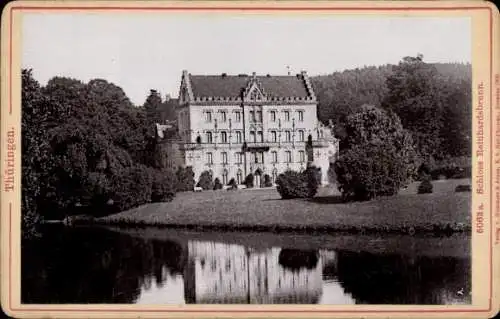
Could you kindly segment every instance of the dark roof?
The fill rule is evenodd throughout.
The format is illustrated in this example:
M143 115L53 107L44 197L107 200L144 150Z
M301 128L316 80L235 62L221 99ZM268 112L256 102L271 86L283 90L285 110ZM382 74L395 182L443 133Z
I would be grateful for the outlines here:
M253 77L248 75L207 75L190 75L191 86L194 97L231 97L235 98L240 97L241 90L246 88ZM307 87L301 74L296 76L257 76L256 78L262 87L267 97L308 97Z

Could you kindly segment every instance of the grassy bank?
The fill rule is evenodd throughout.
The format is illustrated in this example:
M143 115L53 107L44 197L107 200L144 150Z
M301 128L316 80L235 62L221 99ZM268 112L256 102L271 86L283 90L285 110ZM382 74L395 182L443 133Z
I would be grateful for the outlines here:
M365 202L342 203L337 193L331 189L323 189L314 199L281 200L275 189L244 190L236 191L209 191L198 193L187 192L179 194L172 202L148 204L123 212L98 219L96 222L105 224L145 226L149 225L198 229L203 228L230 230L314 231L366 232L416 233L421 232L445 233L470 231L470 209L471 193L454 193L455 185L471 183L469 180L448 180L435 182L435 193L421 195L415 194L416 185L411 185L399 195Z

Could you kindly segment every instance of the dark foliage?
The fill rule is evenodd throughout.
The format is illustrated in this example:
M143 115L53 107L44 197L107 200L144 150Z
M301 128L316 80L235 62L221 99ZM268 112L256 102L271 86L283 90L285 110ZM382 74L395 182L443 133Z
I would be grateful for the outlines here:
M312 198L317 192L321 179L321 173L319 168L311 166L308 169L301 173L289 170L279 175L276 182L277 186L277 190L282 198L282 199L303 198Z
M471 186L469 185L459 185L455 188L455 192L471 192Z
M236 190L238 187L235 179L233 178L232 177L228 184L229 187L228 190Z
M433 192L433 187L432 183L429 179L425 179L419 184L418 189L418 194L422 194L431 193Z
M343 124L348 116L359 111L364 103L392 110L400 117L404 128L410 131L417 145L417 151L426 161L431 159L440 160L448 157L471 156L471 128L472 100L471 96L472 78L471 65L455 63L425 63L421 54L414 57L404 57L398 65L372 66L339 72L324 76L313 77L312 82L319 101L318 110L319 119L326 124L331 119L335 125L336 135L343 140L347 135ZM339 145L343 150L343 143Z
M345 148L334 165L337 179L337 185L342 193L344 199L365 200L380 196L385 196L397 194L398 190L404 185L409 178L415 175L418 162L413 146L413 142L410 135L402 126L396 114L371 106L363 106L361 111L347 117L345 124L347 135L343 142Z
M223 188L223 186L220 181L219 178L215 178L214 182L214 186L213 189L215 190L219 190Z
M108 214L117 210L126 209L149 202L153 191L153 177L159 174L151 172L154 161L154 127L148 125L144 108L135 108L120 87L101 79L95 79L85 83L71 78L57 77L50 79L45 87L41 87L33 78L30 70L22 70L22 129L23 164L22 202L24 234L28 234L40 218L61 219L68 215L72 215L82 207L93 216ZM164 189L167 183L160 182L155 190ZM163 179L174 180L176 176L172 175Z
M254 186L254 175L251 173L247 175L244 181L244 185L245 184L247 188L253 188Z
M178 192L187 191L192 191L194 188L195 183L194 178L194 172L191 166L186 166L188 167L179 167L176 173L177 180L176 187L176 188Z
M153 169L153 179L151 199L152 202L169 202L174 198L176 190L176 185L178 185L178 181L174 177L173 172L156 170Z
M272 187L273 185L271 179L271 177L267 174L265 174L264 177L263 186L266 187Z
M204 190L212 190L214 186L213 177L211 172L209 171L205 171L201 173L199 180L196 186L199 187L200 187Z

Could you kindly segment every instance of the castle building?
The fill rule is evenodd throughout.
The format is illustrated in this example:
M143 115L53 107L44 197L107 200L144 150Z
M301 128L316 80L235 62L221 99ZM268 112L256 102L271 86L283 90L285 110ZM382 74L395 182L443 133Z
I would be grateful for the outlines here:
M243 183L247 175L251 173L255 176L254 184L259 187L266 173L275 182L279 174L287 170L303 171L309 164L321 168L323 183L328 183L328 170L330 163L338 152L338 144L331 132L331 128L321 124L317 117L317 100L309 78L304 71L296 75L277 76L269 75L262 76L241 74L237 75L193 75L183 70L177 110L177 123L179 138L179 154L175 156L180 161L179 165L193 167L196 182L203 171L209 171L225 185L233 178L239 184Z

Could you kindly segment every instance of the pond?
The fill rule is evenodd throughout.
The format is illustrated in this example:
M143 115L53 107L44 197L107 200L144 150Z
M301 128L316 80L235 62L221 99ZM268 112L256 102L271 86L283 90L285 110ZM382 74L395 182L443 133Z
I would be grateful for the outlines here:
M230 304L366 304L471 304L471 268L469 235L457 234L447 237L348 235L263 233L198 232L172 229L146 228L65 227L53 225L44 229L42 238L24 245L22 249L22 273L21 296L23 303L80 303L177 304L207 303Z

